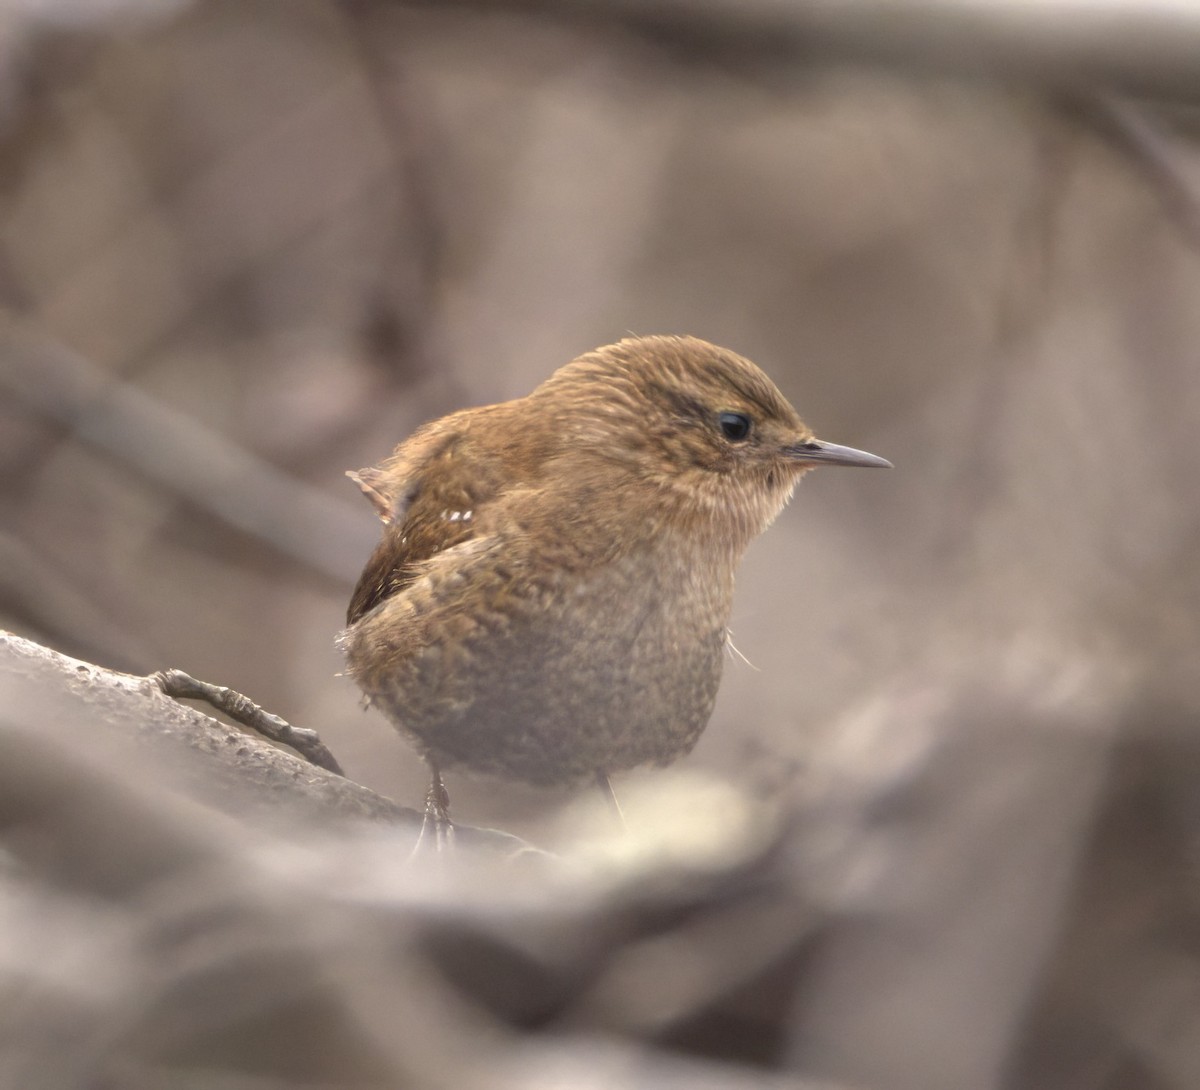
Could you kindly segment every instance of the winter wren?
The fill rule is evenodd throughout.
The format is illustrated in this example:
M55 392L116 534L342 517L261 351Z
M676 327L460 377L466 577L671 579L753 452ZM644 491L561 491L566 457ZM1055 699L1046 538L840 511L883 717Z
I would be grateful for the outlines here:
M445 818L439 769L454 767L540 785L566 784L648 764L667 764L691 750L712 712L722 668L736 567L746 547L781 511L802 474L817 465L889 467L882 457L819 441L760 368L734 353L690 336L632 337L586 354L563 367L523 399L453 413L420 428L378 467L351 473L384 522L383 534L354 591L341 641L352 675L370 700L421 750L434 775L430 804Z

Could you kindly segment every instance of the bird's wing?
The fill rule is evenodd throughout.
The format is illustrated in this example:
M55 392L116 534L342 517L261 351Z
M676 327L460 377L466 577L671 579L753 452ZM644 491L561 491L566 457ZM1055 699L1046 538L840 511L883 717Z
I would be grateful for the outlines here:
M350 473L375 508L384 526L383 536L367 564L354 591L346 617L349 625L413 582L419 576L423 563L441 552L476 536L479 511L495 493L494 470L486 458L471 454L472 446L464 442L465 428L456 425L455 417L450 417L420 431L398 448L394 456L380 466Z

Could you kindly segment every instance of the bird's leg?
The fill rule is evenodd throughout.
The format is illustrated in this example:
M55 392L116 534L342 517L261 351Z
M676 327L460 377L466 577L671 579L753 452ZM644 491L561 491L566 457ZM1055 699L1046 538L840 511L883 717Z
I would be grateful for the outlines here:
M454 827L450 817L449 796L437 766L430 762L431 782L426 794L423 822L413 851L413 855L425 848L431 847L436 852L452 849L454 845ZM429 837L432 843L426 842Z
M604 796L617 823L622 832L627 832L628 828L624 818L623 813L607 774L603 770L597 769L595 776L597 785Z

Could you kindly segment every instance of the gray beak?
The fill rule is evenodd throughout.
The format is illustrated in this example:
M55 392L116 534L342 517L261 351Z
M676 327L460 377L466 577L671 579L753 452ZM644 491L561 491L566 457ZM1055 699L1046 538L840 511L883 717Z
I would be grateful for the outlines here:
M785 452L787 456L797 462L816 465L833 465L884 468L893 468L892 463L885 459L861 450L814 439L786 447Z

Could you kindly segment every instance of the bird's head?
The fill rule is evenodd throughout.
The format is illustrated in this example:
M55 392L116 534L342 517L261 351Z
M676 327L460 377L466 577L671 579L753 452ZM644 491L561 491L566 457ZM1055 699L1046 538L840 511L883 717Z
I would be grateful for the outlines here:
M652 487L655 498L679 517L726 534L739 550L768 525L786 503L801 475L818 465L890 467L890 462L866 452L819 441L767 375L752 362L728 350L693 337L653 336L626 339L588 353L561 369L532 396L553 398L556 404L569 407L561 416L566 440L578 453L616 462Z

